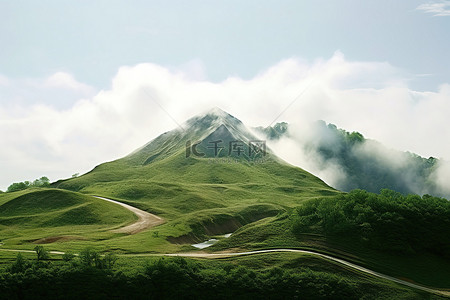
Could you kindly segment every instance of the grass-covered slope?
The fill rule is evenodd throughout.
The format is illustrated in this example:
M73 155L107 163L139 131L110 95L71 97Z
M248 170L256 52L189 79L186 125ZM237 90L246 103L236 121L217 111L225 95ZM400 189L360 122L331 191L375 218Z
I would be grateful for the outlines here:
M24 191L0 194L0 234L5 245L12 244L19 244L47 239L41 242L70 239L66 236L78 237L85 240L90 233L110 229L135 221L136 217L129 211L118 205L75 192L55 189L32 189Z
M415 195L405 196L392 191L384 190L380 195L358 190L350 193L306 201L287 213L253 223L238 230L229 239L225 239L210 248L215 251L233 248L255 249L270 248L295 248L310 249L342 258L392 276L404 278L423 284L443 288L450 288L450 202L444 199L427 196L421 197Z
M217 234L230 232L247 223L283 212L290 207L294 207L304 200L338 193L316 177L303 170L270 158L263 162L235 161L229 162L211 158L185 157L183 149L175 155L147 164L134 166L128 163L127 158L101 165L86 175L59 183L58 188L74 190L83 193L100 195L117 199L165 218L168 224L160 226L158 230L160 235L164 234L169 238L189 235L196 240L204 238L206 234L211 233L210 227L223 228L212 231ZM247 216L246 210L251 210L255 212L251 218Z

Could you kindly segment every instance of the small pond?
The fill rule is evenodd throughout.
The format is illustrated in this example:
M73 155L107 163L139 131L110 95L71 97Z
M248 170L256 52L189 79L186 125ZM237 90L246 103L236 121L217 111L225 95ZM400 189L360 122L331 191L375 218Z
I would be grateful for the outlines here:
M228 233L226 234L225 234L216 238L213 238L201 243L193 244L191 245L199 249L203 249L211 246L218 242L221 238L229 238L232 234L233 233Z

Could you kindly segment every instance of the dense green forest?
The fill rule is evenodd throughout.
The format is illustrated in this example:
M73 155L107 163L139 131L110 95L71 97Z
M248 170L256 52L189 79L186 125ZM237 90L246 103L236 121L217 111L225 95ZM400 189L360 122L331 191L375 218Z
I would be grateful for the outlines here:
M411 195L405 196L397 192L385 189L380 194L376 194L361 190L355 190L346 194L341 194L331 198L326 198L305 202L294 211L293 218L293 233L300 234L307 232L319 232L329 236L345 236L374 249L400 254L431 253L441 256L450 258L450 202L445 199L425 195L421 197L417 195Z

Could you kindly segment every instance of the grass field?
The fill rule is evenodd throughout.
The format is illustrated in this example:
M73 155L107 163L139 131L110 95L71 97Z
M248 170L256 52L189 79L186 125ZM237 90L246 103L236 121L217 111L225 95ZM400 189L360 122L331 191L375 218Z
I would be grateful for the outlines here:
M131 223L137 219L133 213L117 205L89 196L64 190L50 189L33 189L29 190L11 193L0 194L0 237L4 247L29 249L39 243L45 244L50 243L60 244L77 241L82 242L92 240L101 240L110 238L114 236L109 230Z

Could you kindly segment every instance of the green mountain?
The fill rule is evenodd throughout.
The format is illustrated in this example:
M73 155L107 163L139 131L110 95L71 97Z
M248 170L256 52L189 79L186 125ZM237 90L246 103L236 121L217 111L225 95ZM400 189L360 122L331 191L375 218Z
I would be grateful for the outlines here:
M436 184L435 171L443 162L433 157L424 158L412 153L392 150L373 140L367 139L361 134L357 132L348 132L342 129L338 129L334 124L327 124L321 120L311 126L310 134L313 138L308 138L298 141L306 154L310 156L315 163L317 169L322 170L326 169L331 165L338 168L342 174L336 177L332 185L337 189L348 192L354 189L363 189L371 192L378 193L383 189L390 189L406 194L412 193L421 195L428 194L441 197L450 197L449 191L444 190ZM277 140L282 137L295 138L295 133L289 131L289 125L283 122L267 128L259 127L255 129L263 134L268 140Z
M327 185L320 179L301 169L285 163L252 134L238 119L216 108L187 120L182 127L163 134L124 158L99 165L85 175L53 183L54 187L85 193L100 195L117 199L162 216L170 222L188 224L188 227L172 229L167 233L172 241L180 236L190 235L194 240L199 240L209 233L226 233L251 222L283 212L307 199L339 193Z

